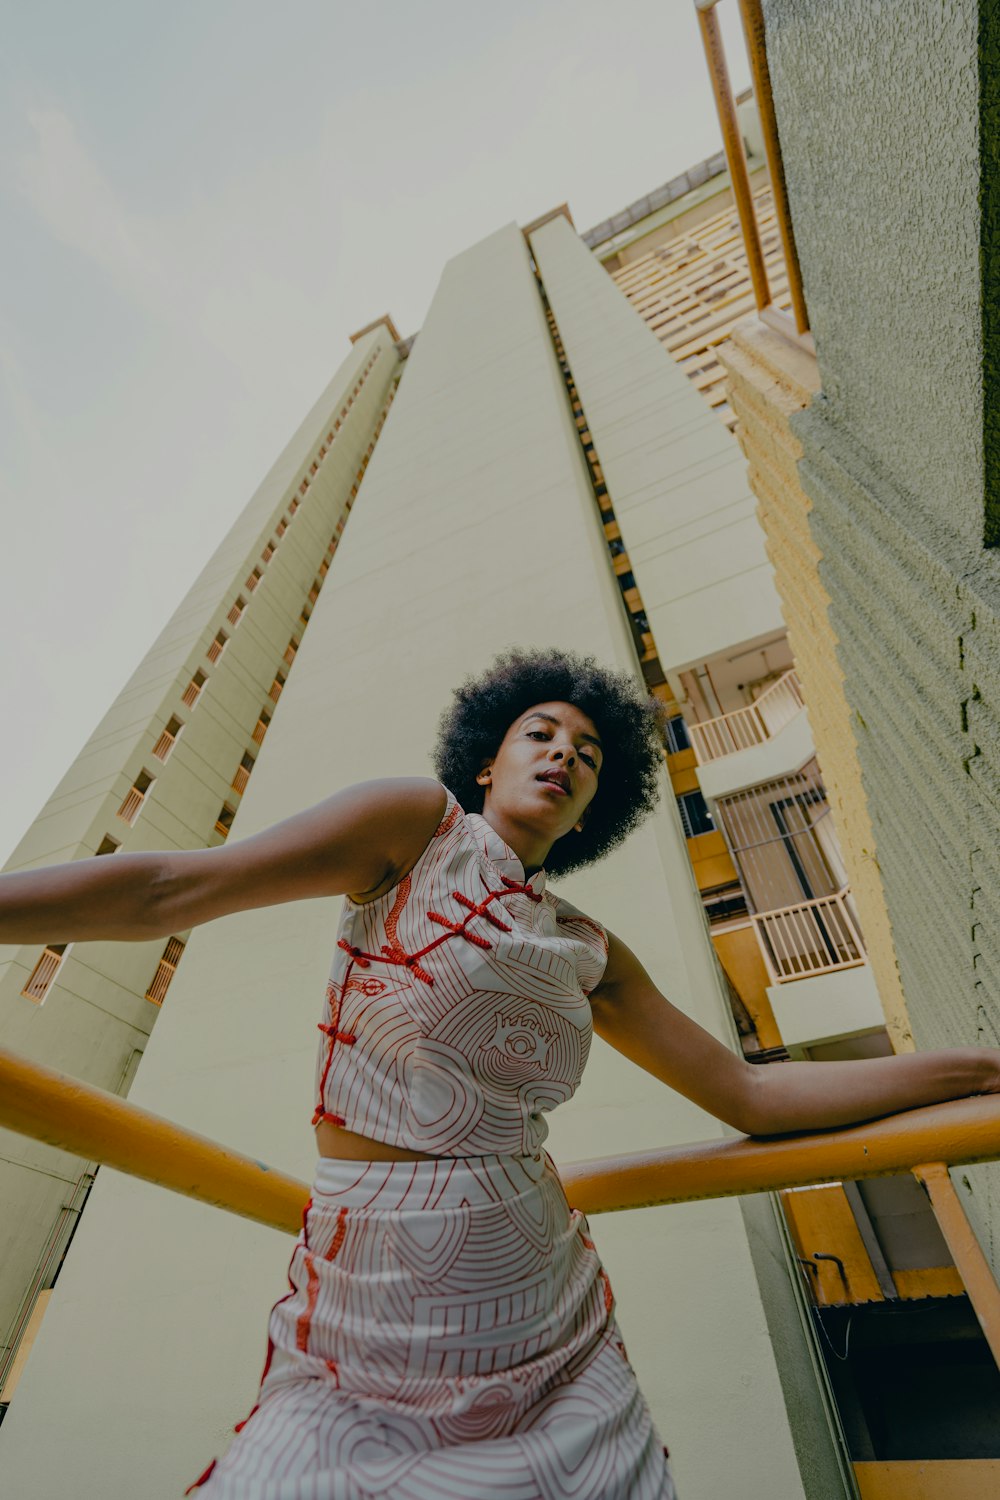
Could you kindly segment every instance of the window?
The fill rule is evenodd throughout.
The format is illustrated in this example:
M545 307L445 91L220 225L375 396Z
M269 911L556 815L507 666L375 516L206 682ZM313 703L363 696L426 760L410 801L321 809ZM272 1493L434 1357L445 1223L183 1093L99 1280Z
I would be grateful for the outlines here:
M238 596L228 614L228 620L235 626L238 624L246 607L246 601L242 596Z
M304 628L307 624L311 613L311 609L309 605L306 605L300 615L299 620L300 625Z
M256 588L262 577L262 573L259 567L254 567L251 573L245 581L245 587L248 593L252 593Z
M690 748L690 742L683 717L679 715L667 719L665 726L665 737L668 753L675 754Z
M115 815L132 826L135 822L146 796L155 778L143 770L137 777L122 804Z
M40 1004L44 1000L61 965L70 945L63 944L46 947L20 994Z
M220 630L208 649L207 654L209 660L215 662L219 659L229 639L228 635L225 631Z
M690 838L706 833L715 831L715 825L701 791L693 791L676 797L677 803L686 838Z
M215 831L221 834L224 838L228 836L236 811L230 804L224 803L220 811L215 824Z
M321 587L321 580L316 578L308 594L308 599L311 604L315 604Z
M737 916L746 914L748 910L746 895L739 883L735 882L702 893L703 903L706 915L710 924L721 922Z
M293 517L299 508L299 500L294 496L289 503L289 517Z
M180 733L184 726L182 721L172 716L153 748L152 754L161 760L165 762L168 758Z
M290 640L285 652L283 659L288 665L291 665L297 652L299 645L299 641L293 636Z
M194 706L207 679L203 672L197 671L182 696L182 701L189 706Z
M281 693L286 681L286 675L278 671L276 675L269 692L269 697L276 703L280 697Z
M266 564L274 554L276 544L273 539L265 547L261 555L261 560Z
M271 715L266 711L262 709L252 734L253 740L259 744L262 742L271 721Z
M301 483L299 487L299 493L303 496L307 493L309 486L309 481L306 477Z
M156 1004L161 1005L186 945L179 939L171 937L168 942L153 978L145 994L145 998Z
M318 570L318 576L320 580L324 579L329 569L329 562L325 557L321 563Z
M278 539L282 538L287 529L287 522L283 517L276 526L276 535Z
M240 794L244 791L254 766L254 757L247 752L242 757L232 782L232 788Z
M114 854L121 846L120 841L106 835L102 840L96 852L96 856L100 856L110 854Z

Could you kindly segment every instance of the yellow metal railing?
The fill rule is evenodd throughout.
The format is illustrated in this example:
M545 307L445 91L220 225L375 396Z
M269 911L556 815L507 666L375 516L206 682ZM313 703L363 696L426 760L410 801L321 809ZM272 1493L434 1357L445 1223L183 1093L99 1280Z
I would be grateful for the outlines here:
M570 1201L587 1214L912 1172L926 1192L994 1358L1000 1367L1000 1288L974 1235L947 1168L1000 1158L1000 1094L951 1100L845 1128L801 1135L712 1141L569 1165L560 1172ZM0 1049L0 1126L277 1229L297 1233L309 1192L307 1184L124 1101L119 1097Z
M747 163L715 8L719 0L694 0L722 133L723 141L759 315L766 324L815 352L806 309L797 250L790 215L765 47L765 33L761 0L739 0L742 21L779 230L783 248L794 318L773 306L759 230L753 206Z

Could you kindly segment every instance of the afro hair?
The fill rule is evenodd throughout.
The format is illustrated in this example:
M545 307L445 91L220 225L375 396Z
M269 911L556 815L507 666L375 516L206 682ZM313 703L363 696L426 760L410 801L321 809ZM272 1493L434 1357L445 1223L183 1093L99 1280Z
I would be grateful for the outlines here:
M615 847L652 811L658 799L664 746L662 731L664 712L657 700L643 695L631 674L601 668L594 659L556 649L512 650L502 653L482 676L468 679L455 693L453 705L442 716L433 758L436 774L468 812L482 813L485 789L475 780L485 761L495 756L511 724L535 704L554 701L571 703L591 718L604 744L599 786L583 829L558 839L546 861L546 871L556 876L595 862Z

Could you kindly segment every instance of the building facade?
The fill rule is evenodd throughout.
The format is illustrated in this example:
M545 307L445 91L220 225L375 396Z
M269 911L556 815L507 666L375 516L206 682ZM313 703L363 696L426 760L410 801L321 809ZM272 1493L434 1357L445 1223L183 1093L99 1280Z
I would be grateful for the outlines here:
M357 778L425 771L436 719L453 686L507 645L566 645L635 671L670 710L662 810L605 865L564 882L565 895L621 933L673 1001L755 1062L875 1055L913 1045L871 827L880 820L844 740L844 673L832 672L831 595L815 587L818 553L809 505L787 500L804 469L789 430L821 391L819 373L745 320L752 302L726 173L715 159L581 237L563 208L522 229L510 224L448 262L420 336L404 343L388 318L362 328L339 370L8 866L19 868L123 848L190 848L252 833ZM893 1178L860 1191L851 1185L617 1215L593 1226L618 1294L623 1331L686 1496L902 1496L904 1476L875 1445L861 1366L840 1378L824 1350L863 1309L939 1311L939 1342L966 1338L963 1289L926 1205ZM106 1497L131 1496L140 1465L155 1497L176 1495L220 1448L253 1401L268 1306L280 1292L289 1246L276 1234L103 1172L94 1190L0 1435L0 1479L25 1500L44 1500L83 1463ZM142 1105L307 1178L313 1041L336 922L336 903L313 902L233 917L161 943L7 953L0 994L4 1044L130 1096ZM724 1127L598 1045L583 1090L552 1119L552 1152L559 1161L713 1137ZM10 1233L8 1380L33 1311L37 1323L93 1168L10 1137L11 1192L30 1205ZM894 1442L920 1425L905 1411L885 1420ZM756 161L756 199L766 220L769 188ZM960 1439L972 1453L984 1422L972 1419Z

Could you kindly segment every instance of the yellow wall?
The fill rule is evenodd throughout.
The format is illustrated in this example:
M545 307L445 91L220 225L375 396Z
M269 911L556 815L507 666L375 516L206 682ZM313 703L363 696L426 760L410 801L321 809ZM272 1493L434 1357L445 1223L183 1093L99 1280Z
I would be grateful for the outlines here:
M892 1044L896 1052L913 1050L913 1040L903 995L875 847L875 839L856 754L856 743L836 653L837 641L828 618L829 599L818 576L819 555L809 533L807 517L811 504L799 484L796 466L803 450L789 429L789 416L807 406L820 387L816 360L752 317L739 325L719 354L728 371L729 402L738 416L737 436L745 455L770 558L833 815Z

